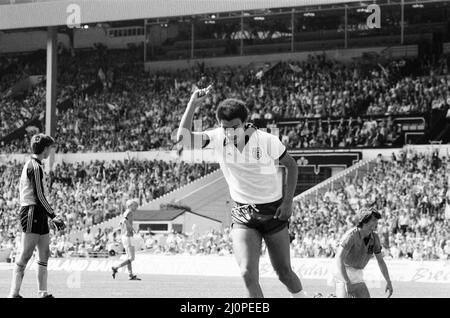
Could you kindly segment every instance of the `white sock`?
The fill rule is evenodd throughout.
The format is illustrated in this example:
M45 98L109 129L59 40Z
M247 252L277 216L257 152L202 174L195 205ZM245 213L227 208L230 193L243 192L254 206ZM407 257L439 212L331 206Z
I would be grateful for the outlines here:
M10 296L17 296L19 293L24 275L25 270L26 266L15 264L13 271L12 280L11 285Z
M38 292L38 296L40 297L44 297L48 295L48 292L45 290L39 290Z
M291 293L293 299L294 298L307 298L306 293L302 290L296 293Z
M41 294L41 291L45 291L46 294L47 286L47 279L48 275L47 266L47 262L39 261L37 261L38 268L37 269L37 273L36 278L37 276L38 293Z

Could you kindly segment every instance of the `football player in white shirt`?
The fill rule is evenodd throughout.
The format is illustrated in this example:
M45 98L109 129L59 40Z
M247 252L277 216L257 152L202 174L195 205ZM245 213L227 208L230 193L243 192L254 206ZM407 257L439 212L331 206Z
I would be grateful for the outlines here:
M212 90L212 85L205 89L195 90L180 123L177 138L185 149L195 149L212 148L229 187L231 198L236 202L232 210L232 231L233 251L243 277L249 297L264 297L259 282L259 260L263 238L267 247L272 265L280 280L294 297L301 298L305 296L301 282L290 266L290 241L288 233L288 220L292 212L292 203L298 175L298 168L296 162L288 153L278 137L258 129L247 122L248 112L244 102L236 99L226 99L219 104L216 115L220 127L215 129L202 132L192 132L192 124L195 108L201 105L205 98ZM278 168L278 164L283 165L287 168L287 186L283 194L282 176Z

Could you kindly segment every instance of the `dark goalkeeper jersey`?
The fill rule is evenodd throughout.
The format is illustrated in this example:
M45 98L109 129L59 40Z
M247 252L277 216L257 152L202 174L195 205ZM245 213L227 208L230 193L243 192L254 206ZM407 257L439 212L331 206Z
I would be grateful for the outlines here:
M23 169L21 174L19 187L20 193L20 205L22 206L39 205L43 207L47 215L52 219L56 216L53 210L47 200L45 196L44 177L44 171L42 167L42 163L33 155L32 158L26 162Z

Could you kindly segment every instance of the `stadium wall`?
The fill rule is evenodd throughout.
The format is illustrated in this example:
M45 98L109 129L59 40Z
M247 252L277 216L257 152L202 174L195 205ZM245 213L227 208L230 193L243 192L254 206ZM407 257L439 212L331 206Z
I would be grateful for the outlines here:
M327 58L349 62L356 58L361 57L365 53L376 53L381 55L387 51L392 58L401 57L412 57L417 56L417 45L406 45L408 46L385 47L375 47L359 48L318 51L313 51L289 53L284 53L257 55L236 56L212 58L194 59L166 61L145 62L145 71L169 70L168 69L174 70L188 68L194 66L198 63L205 63L205 66L212 66L217 67L243 65L251 63L277 62L282 61L292 61L290 60L302 61L307 59L309 55L325 54Z
M165 151L153 150L155 151L137 152L113 152L81 153L71 153L63 154L59 153L55 154L54 164L65 162L67 163L88 162L98 160L103 161L122 160L154 160L175 161L179 159L176 151ZM0 164L4 164L9 161L25 162L29 158L30 154L0 154Z
M240 277L240 271L232 255L225 256L181 255L151 255L138 253L133 264L133 270L141 274L210 276ZM399 282L440 283L446 284L450 283L450 268L447 261L425 261L397 260L385 259L392 281ZM335 260L331 258L292 258L292 266L294 271L303 279L325 280L329 286L333 286L333 276L335 264ZM80 272L82 282L82 272L86 271L95 272L108 272L113 265L117 262L116 258L104 260L98 260L92 259L49 259L48 270L53 271ZM384 288L383 278L376 261L372 259L364 271L365 280L369 288ZM261 277L277 277L267 256L261 257L259 269ZM9 270L13 268L11 264L0 265L0 270ZM36 262L29 262L30 269L36 269Z
M185 213L176 218L173 222L175 224L183 224L183 233L187 233L191 232L195 228L196 233L204 233L213 230L218 231L222 230L222 222L208 218L203 216L188 212Z
M158 151L160 150L141 152L118 152L78 153L56 154L54 163L56 164L64 162L68 163L87 162L98 160L102 161L123 160L152 160L175 161L182 160L191 163L200 163L202 162L215 163L214 155L212 150L207 149L202 151L184 151L180 157L176 151ZM366 149L333 149L333 153L346 152L362 152L362 159L374 159L380 154L385 158L389 158L393 153L397 153L403 148L368 148ZM409 145L408 148L413 148L419 151L430 151L437 148L441 156L448 156L450 153L450 145ZM11 161L16 161L23 164L29 158L30 154L0 154L0 164L6 164ZM315 150L317 153L330 151L319 150ZM307 150L310 152L313 150Z
M87 29L74 29L74 48L77 49L93 48L96 43L101 43L105 45L110 49L126 49L128 45L132 44L138 46L143 44L145 38L144 33L144 22L141 26L119 27L115 28L107 27L91 27ZM178 33L178 25L170 25L166 28L163 28L159 25L153 25L148 28L147 36L149 43L152 43L157 46L162 44L166 39L176 37ZM134 31L135 35L127 35L128 31ZM119 35L114 36L115 32Z
M143 27L135 27L113 28L107 28L93 27L95 28L83 29L76 29L74 32L74 49L94 48L94 44L99 43L103 44L109 48L107 49L126 49L129 44L139 45L143 43L144 39L144 35L123 36L119 36L115 37L109 35L116 30L120 30L122 33L128 30L139 29L143 29Z
M152 220L135 220L134 225L133 225L136 231L140 231L140 227L141 225L145 226L157 224L162 224L167 225L167 230L152 230L152 232L157 233L169 233L177 228L182 233L190 233L195 230L198 233L203 233L214 230L214 231L218 231L222 230L222 221L212 219L192 212L187 211L172 220L160 220L156 221ZM181 225L181 229L177 227Z
M0 32L0 53L30 52L42 49L46 49L47 43L47 31L25 31L21 32L17 32L11 33ZM57 38L57 42L60 43L67 48L71 47L69 35L62 33L58 33Z
M58 33L58 42L69 48L73 45L74 49L92 49L96 43L102 43L110 49L127 49L129 45L140 46L144 43L144 26L112 27L100 24L99 26L91 26L87 28L73 29L73 44L66 33ZM192 62L203 61L211 65L239 65L246 62L249 56L257 52L268 53L255 55L265 63L265 57L272 59L280 55L313 54L322 53L323 50L310 51L323 45L321 41L296 42L295 50L304 52L290 53L269 53L279 50L282 44L263 44L246 47L246 56L230 56L226 57L185 60L163 61L147 62L146 69L151 70L171 67L173 61L178 68L190 67ZM46 48L47 31L33 30L35 31L0 32L0 53L30 52ZM336 57L336 51L355 51L357 55L360 50L386 49L386 46L393 42L390 37L382 38L376 40L365 39L367 43L360 41L348 44L352 49L331 50L330 48L339 47L343 40L328 40L324 48L326 52L331 52L330 56L339 59L348 60L353 57L347 53L339 53ZM178 25L171 25L162 29L160 25L153 25L148 28L147 34L149 43L158 46L162 44L166 39L176 37L178 33ZM448 43L443 43L443 49L444 53L448 51ZM405 52L395 52L390 58L394 57L399 54L403 56ZM420 39L409 39L409 43L417 43ZM284 52L290 50L290 43L284 43L288 46ZM418 55L413 50L406 54ZM221 64L222 58L229 64ZM402 48L410 46L393 46L398 48ZM382 45L382 47L372 47L375 45ZM354 47L367 47L358 49ZM170 59L170 54L166 57Z
M369 160L362 160L358 162L352 166L344 170L340 171L323 181L310 188L305 191L294 197L294 201L303 200L317 200L317 196L321 193L322 194L329 189L334 187L334 184L340 184L343 179L348 177L352 178L356 175L363 176L371 169L371 165L377 160L371 159Z
M332 151L328 150L318 150L302 149L302 151L314 152L321 153L335 153L358 152L362 152L362 159L375 159L380 153L384 158L388 158L394 153L398 153L402 148L370 148L368 149L332 149ZM213 150L207 149L201 151L183 151L182 155L180 159L187 162L194 162L198 163L203 161L208 162L215 162ZM449 146L445 148L450 148L450 144ZM428 149L426 146L424 149Z
M115 0L79 0L75 3L78 7L78 18L80 24L95 23L102 21L118 21L167 17L173 17L208 14L235 11L243 11L260 10L266 8L290 8L308 5L335 4L342 3L342 0L309 0L301 2L297 0L191 0L135 0L131 1ZM0 29L10 29L66 25L67 23L76 24L68 19L71 7L74 1L70 0L46 1L35 1L18 5L4 5L0 11ZM361 0L346 0L346 2L357 2Z

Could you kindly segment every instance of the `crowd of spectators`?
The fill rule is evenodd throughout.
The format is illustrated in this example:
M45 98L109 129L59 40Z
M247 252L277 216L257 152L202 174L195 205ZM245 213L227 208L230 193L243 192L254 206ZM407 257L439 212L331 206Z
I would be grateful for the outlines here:
M380 236L384 257L394 259L431 260L446 260L450 258L450 191L448 187L450 156L441 157L435 155L406 151L388 160L379 159L374 169L362 175L344 179L313 200L294 201L293 212L290 222L291 250L293 257L334 257L338 242L345 232L355 225L354 220L356 212L363 206L376 205L382 215L377 231ZM51 177L53 183L51 200L63 208L61 212L68 225L68 230L83 230L83 240L69 241L68 232L52 234L51 250L54 257L73 256L108 255L112 249L120 255L122 249L119 230L111 228L98 229L96 233L91 232L92 225L120 213L127 197L139 197L142 202L200 176L210 170L201 165L192 166L168 164L153 162L139 163L135 162L107 165L97 162L87 166L79 165L69 169L67 165L60 166ZM135 239L138 249L156 254L217 255L232 255L232 246L229 233L230 227L221 231L210 231L206 233L196 233L195 229L188 233L159 234L144 232L136 234ZM11 247L18 243L15 231L7 231L13 228L15 218L11 212L17 207L17 201L10 191L5 191L0 204L2 212L2 248ZM8 184L17 174L3 171L3 185ZM146 179L150 179L149 184L165 184L162 188L149 186ZM152 189L157 193L141 191L142 186ZM80 188L81 180L91 186ZM151 167L163 165L159 170ZM173 185L167 180L176 180ZM123 175L130 176L123 180Z
M102 48L92 52L79 52L74 55L61 54L66 57L60 65L62 97L69 96L74 105L69 110L58 112L56 137L60 142L59 152L117 151L132 150L167 149L173 146L173 132L177 127L193 88L214 83L214 92L196 112L195 118L201 120L203 130L216 125L214 112L219 102L225 98L232 97L243 99L249 108L251 121L264 120L270 124L281 118L298 118L304 121L321 119L323 124L330 118L347 121L352 117L354 124L361 119L363 125L371 121L370 115L385 116L423 114L433 109L447 109L450 105L450 76L448 69L450 56L443 56L438 59L415 59L374 62L360 61L345 63L327 59L323 55L311 56L306 60L233 67L208 67L197 65L188 70L171 72L165 70L147 74L133 56L119 64L122 51L117 52ZM337 141L312 141L323 147L340 147L342 143L369 146L392 142L380 130L397 130L386 123L386 127L378 127L370 133L361 133L356 129L350 129ZM26 117L20 118L20 109L8 104L11 99L1 99L3 113L0 133L3 135L35 113L23 106ZM1 145L1 152L25 152L27 145L25 138L10 145ZM92 94L80 94L81 88L96 81L101 81L104 88ZM44 110L43 86L35 89L27 98L36 102L36 98L42 98L37 110ZM311 143L310 137L301 142Z
M390 146L400 144L398 139L401 135L402 130L401 125L394 123L391 117L376 120L371 118L364 121L359 117L354 121L351 117L347 120L341 119L333 122L329 119L325 121L320 120L311 122L307 120L302 121L294 127L284 127L281 132L281 141L289 148L293 148L297 149L304 148L334 148L377 147Z
M0 62L0 103L1 107L0 118L0 136L3 137L18 128L22 127L24 123L33 118L38 117L45 110L46 96L45 76L46 72L46 58L45 51L38 51L31 54L15 57L3 57ZM61 67L58 67L57 80L58 78L56 103L58 104L80 92L88 86L95 82L98 75L97 72L102 66L101 60L102 55L100 50L89 52L80 52L76 55L72 55L64 50L58 54L58 62ZM28 80L33 76L33 80Z
M354 225L355 212L362 207L368 205L376 205L382 215L378 228L384 255L393 259L404 258L423 260L450 259L450 214L446 213L446 206L450 200L448 184L449 179L450 157L438 158L440 156L409 151L398 156L393 155L391 160L379 160L376 167L365 175L343 180L340 184L320 195L314 201L308 200L300 201L295 204L291 225L293 255L301 257L329 257L334 256L336 245L344 233Z
M133 237L134 245L137 251L145 251L149 253L163 255L232 255L232 243L230 235L230 228L226 228L222 231L216 231L212 230L204 233L197 233L194 231L187 234L174 232L166 234L158 234L146 232L140 232ZM104 258L123 255L123 247L121 239L121 229L109 227L103 228L98 228L94 234L89 226L83 233L82 239L70 240L68 234L64 234L52 232L50 244L50 248L51 256L56 258L65 257L85 257ZM18 247L20 243L20 236L11 236L2 242L2 249L11 249L11 260L16 255Z
M389 259L438 260L450 260L450 210L446 211L447 204L450 208L450 191L448 187L450 160L449 155L441 158L436 155L406 151L388 160L379 159L374 169L366 174L344 179L313 200L303 200L294 202L293 213L290 223L291 249L293 257L312 257L317 258L334 257L338 243L346 231L355 226L354 218L357 211L363 206L376 205L382 215L377 231L381 241L384 256ZM232 247L228 227L221 232L213 231L205 233L174 233L163 235L153 235L149 233L140 233L140 249L156 254L223 255L232 254ZM113 235L113 229L106 229L95 236L86 232L85 237L90 244L77 243L81 247L89 246L88 251L108 251L108 245L120 242L120 238ZM95 237L104 237L96 241Z
M199 233L194 230L189 233L178 233L174 232L166 234L158 234L147 232L140 232L134 236L133 241L135 246L138 251L144 250L149 253L164 255L232 255L232 244L230 234L230 228L226 228L222 231L216 231L212 230L204 233ZM122 254L123 248L121 240L120 229L109 228L99 228L96 233L92 233L90 228L84 231L82 240L77 239L71 242L65 235L53 235L50 247L53 257L105 257L118 255Z

